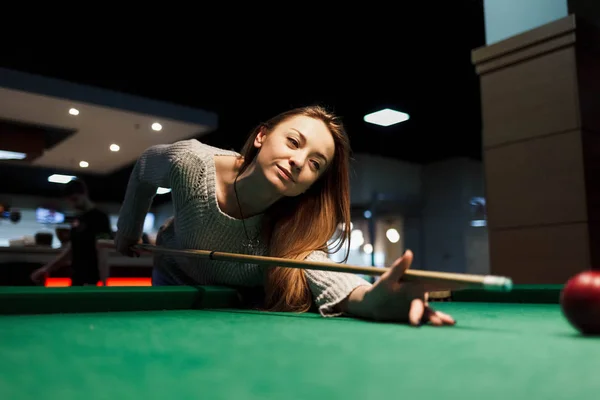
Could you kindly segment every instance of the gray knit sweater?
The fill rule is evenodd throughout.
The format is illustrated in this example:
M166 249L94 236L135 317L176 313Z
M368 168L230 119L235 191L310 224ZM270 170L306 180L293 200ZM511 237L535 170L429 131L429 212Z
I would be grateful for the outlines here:
M250 253L241 243L247 238L242 221L223 213L218 204L215 188L216 174L214 155L240 156L235 152L218 149L192 139L165 145L157 145L149 148L141 155L132 172L118 221L118 235L131 238L139 238L142 233L143 222L159 187L171 188L174 213L172 221L158 234L157 245L177 249L197 249L260 255L268 254L264 243ZM264 270L256 265L205 260L189 257L180 257L156 255L154 262L155 268L179 284L208 285L261 286L264 282ZM371 285L367 281L353 274L312 270L306 269L305 273L315 302L322 316L335 316L334 306L360 285ZM252 238L257 237L261 224L262 214L244 220L248 235ZM330 261L323 251L314 251L306 259L312 261Z

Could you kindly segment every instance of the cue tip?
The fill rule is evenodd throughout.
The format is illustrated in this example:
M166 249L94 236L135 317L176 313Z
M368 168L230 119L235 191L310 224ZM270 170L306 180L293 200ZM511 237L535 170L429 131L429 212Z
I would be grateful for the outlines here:
M483 283L485 289L488 290L506 292L511 292L513 285L512 280L509 278L497 276L485 276Z

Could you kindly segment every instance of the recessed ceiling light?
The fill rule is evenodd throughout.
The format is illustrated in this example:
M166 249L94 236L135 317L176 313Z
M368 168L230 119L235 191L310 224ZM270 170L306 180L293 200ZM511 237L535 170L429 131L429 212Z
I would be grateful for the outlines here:
M25 158L26 158L26 154L24 153L1 150L0 151L0 160L21 160Z
M69 111L69 115L70 114L75 116L79 114L79 110L75 108L71 108Z
M120 150L120 146L116 144L111 144L110 149L110 150L114 152L118 152Z
M89 163L85 161L80 161L79 166L83 168L87 168L89 165Z
M394 110L387 108L381 110L364 116L364 121L370 123L382 126L388 126L403 122L409 119L409 115L405 113Z
M162 125L159 123L156 122L152 124L152 129L156 131L160 131L162 129Z
M165 188L159 187L157 190L156 194L159 195L165 194L171 192L171 189L169 188Z
M56 183L65 184L76 178L75 176L71 176L58 174L54 174L48 177L48 182Z

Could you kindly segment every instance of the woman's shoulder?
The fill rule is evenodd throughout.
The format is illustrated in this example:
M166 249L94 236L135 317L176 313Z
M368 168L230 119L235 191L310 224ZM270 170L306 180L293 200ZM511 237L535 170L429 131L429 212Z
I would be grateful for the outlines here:
M175 167L183 171L205 171L214 167L215 163L215 156L220 155L239 157L238 153L232 150L226 150L208 145L196 139L186 139L168 145L167 152Z
M217 155L239 156L239 154L233 150L227 150L209 145L197 139L185 139L174 143L170 146L172 149L179 157L192 156L202 159L209 159Z
M326 252L322 250L317 249L310 252L305 258L306 261L327 262L331 262L331 260Z

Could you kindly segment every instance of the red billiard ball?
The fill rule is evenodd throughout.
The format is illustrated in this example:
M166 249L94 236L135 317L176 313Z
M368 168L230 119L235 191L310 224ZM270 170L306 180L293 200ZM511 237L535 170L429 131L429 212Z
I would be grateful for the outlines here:
M561 308L564 315L571 325L583 334L588 335L600 335L600 271L586 271L578 274L568 280L561 293L560 300Z

